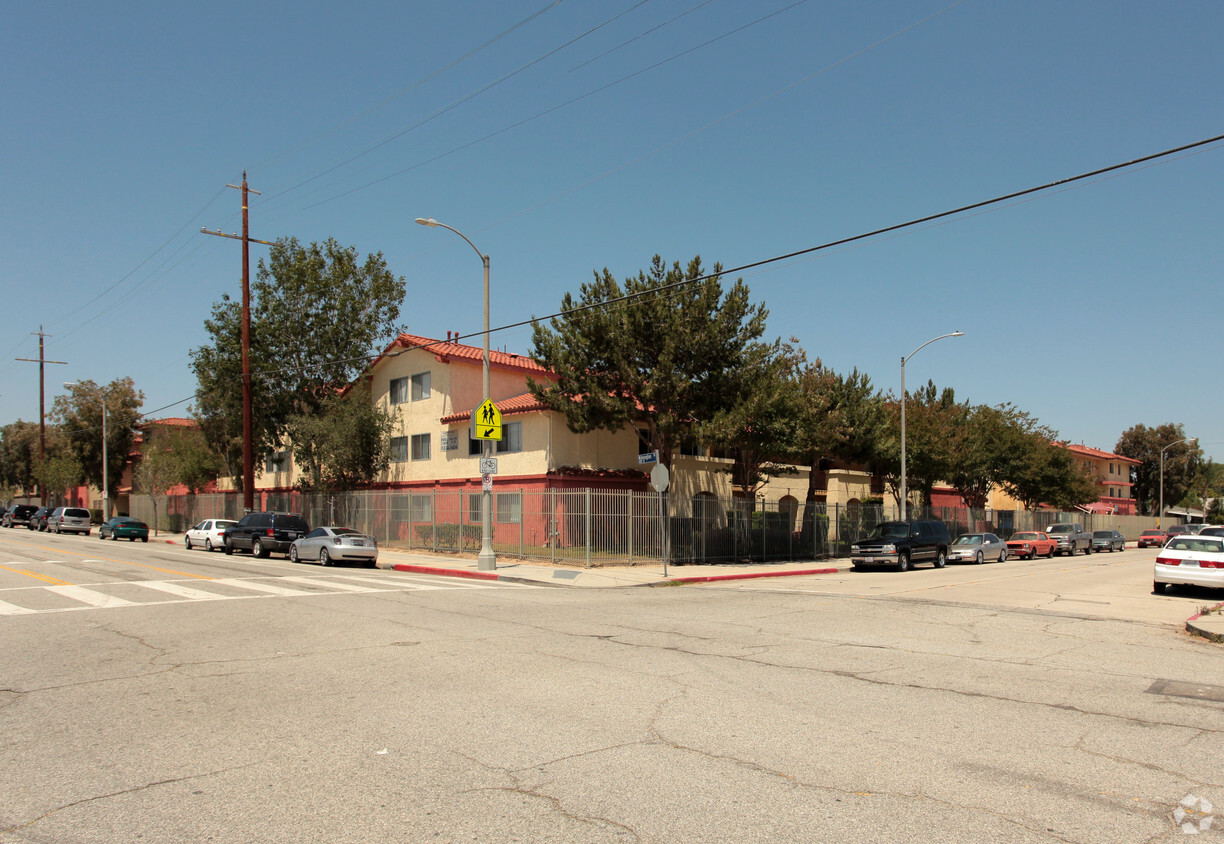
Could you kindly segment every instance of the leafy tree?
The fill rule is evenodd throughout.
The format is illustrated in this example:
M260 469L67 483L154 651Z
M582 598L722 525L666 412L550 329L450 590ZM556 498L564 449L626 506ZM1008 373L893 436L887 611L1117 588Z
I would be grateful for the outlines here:
M149 496L153 507L153 526L156 535L159 524L158 514L159 502L171 488L178 483L180 468L179 459L174 448L173 436L170 431L153 429L146 429L145 439L139 461L134 468L132 478L135 490Z
M1024 441L1029 435L1042 430L1033 417L1008 403L992 407L983 405L968 407L951 422L948 432L950 457L949 472L946 479L961 495L967 506L977 509L985 508L991 490L1001 485L1006 478L1026 472L1029 467L1019 464L1025 453Z
M1194 477L1190 482L1188 492L1180 501L1181 506L1197 508L1203 508L1214 499L1218 499L1224 492L1224 464L1218 464L1209 458L1199 464Z
M209 483L217 478L222 469L222 460L208 445L200 428L182 428L176 427L158 431L159 436L168 439L175 458L176 471L175 480L186 487L193 495L201 492Z
M1007 470L999 484L1026 509L1035 510L1044 504L1065 510L1094 501L1098 496L1095 484L1083 469L1076 464L1068 450L1055 442L1056 432L1043 426L1036 426L1011 444L1012 456Z
M49 427L46 432L46 448L42 460L38 456L35 447L33 459L33 467L34 477L37 481L43 503L49 506L61 502L67 490L80 484L84 477L84 471L80 461L70 448L68 440L57 427Z
M1143 514L1151 515L1159 509L1161 452L1164 448L1164 499L1166 503L1180 501L1186 494L1202 460L1202 452L1196 441L1177 442L1188 439L1181 424L1167 423L1151 428L1139 423L1123 432L1114 449L1117 454L1139 460L1140 464L1134 468L1134 480L1133 493Z
M123 470L134 441L133 428L139 417L145 395L136 389L132 378L124 377L100 388L94 381L79 382L68 386L68 394L56 397L49 415L58 426L68 448L80 463L85 481L100 488L103 484L102 458L103 402L106 409L106 439L108 492L112 494L121 482Z
M302 470L298 484L305 489L350 489L370 481L387 468L390 461L390 439L395 419L393 415L371 401L369 393L358 387L343 395L337 394L326 400L319 413L291 417L287 426L292 443L295 461Z
M33 489L36 479L34 468L38 455L39 425L34 422L27 422L20 420L0 427L0 480L5 486L29 493Z
M533 323L533 356L558 376L555 384L528 379L530 392L549 407L565 415L569 429L579 433L600 429L615 431L632 425L645 445L660 452L660 462L670 467L675 450L693 435L698 421L714 420L730 412L747 394L758 363L772 354L772 346L760 342L768 312L763 305L750 305L748 288L739 279L724 293L719 264L707 275L698 256L682 269L678 262L670 267L656 254L649 269L618 284L606 268L582 288L577 302L568 292L562 300L562 316L552 319L549 326Z
M941 392L930 379L927 384L910 393L906 403L906 469L908 490L919 492L921 504L929 506L934 483L947 479L950 472L952 459L951 445L947 433L948 425L959 424L959 417L966 409L956 403L953 388L944 388ZM888 404L890 423L888 432L880 444L877 459L877 471L884 475L886 482L893 492L894 499L900 507L900 403L895 401Z
M256 460L277 449L292 419L317 414L335 391L350 383L364 368L372 351L397 336L401 329L396 325L406 288L403 278L391 274L381 253L372 254L359 263L356 247L343 247L333 239L303 247L295 238L284 238L273 244L267 263L261 260L251 291L251 352L253 437ZM198 381L196 415L208 443L223 457L228 474L240 485L242 468L241 308L225 293L204 324L212 343L192 351L192 366Z

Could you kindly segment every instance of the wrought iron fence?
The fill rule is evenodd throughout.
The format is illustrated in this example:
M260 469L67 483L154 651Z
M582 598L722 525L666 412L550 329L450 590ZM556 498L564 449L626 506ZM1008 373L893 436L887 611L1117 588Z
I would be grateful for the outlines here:
M897 517L897 508L878 504L826 505L818 502L807 505L787 499L777 502L743 499L722 500L704 496L688 500L669 499L654 493L589 489L555 490L500 490L493 493L493 548L497 555L583 566L675 563L785 562L846 556L852 543L866 535L877 523ZM438 490L422 491L363 490L337 493L261 493L258 508L301 513L311 525L343 524L373 536L382 544L409 550L476 554L481 545L481 494L479 490ZM1155 518L1060 513L1051 511L1001 511L960 508L926 508L912 517L944 520L951 533L990 531L1005 539L1018 530L1040 530L1056 521L1077 521L1089 530L1116 528L1133 542L1142 530L1155 526ZM131 513L166 532L180 533L202 520L212 518L239 519L243 513L240 493L160 496L155 521L153 501L147 496L131 495Z

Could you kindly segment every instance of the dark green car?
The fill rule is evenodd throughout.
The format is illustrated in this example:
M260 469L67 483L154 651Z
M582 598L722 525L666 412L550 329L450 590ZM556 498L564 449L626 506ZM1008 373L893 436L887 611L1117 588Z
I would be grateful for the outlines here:
M123 538L133 541L139 539L144 542L148 541L149 528L146 524L135 518L122 516L110 519L101 526L98 534L100 539L106 539L117 540Z

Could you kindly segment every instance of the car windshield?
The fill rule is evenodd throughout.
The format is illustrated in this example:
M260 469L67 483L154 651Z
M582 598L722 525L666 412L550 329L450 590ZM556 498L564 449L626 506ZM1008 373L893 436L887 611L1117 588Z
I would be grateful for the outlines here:
M1163 535L1164 532L1160 530L1145 530L1141 535L1148 536L1158 536Z
M1041 538L1039 533L1025 532L1013 534L1012 539L1015 540L1037 540Z
M868 535L867 539L881 539L908 538L909 534L909 526L903 523L884 523L874 526Z
M983 540L982 535L964 535L957 537L953 544L958 545L974 545L981 544Z
M1069 525L1055 525L1047 529L1047 533L1068 533L1073 531L1073 526Z
M1095 531L1093 535L1095 539L1096 538L1100 538L1107 539L1112 537L1112 531Z
M338 527L332 529L333 534L338 536L349 535L359 535L358 531L348 528Z

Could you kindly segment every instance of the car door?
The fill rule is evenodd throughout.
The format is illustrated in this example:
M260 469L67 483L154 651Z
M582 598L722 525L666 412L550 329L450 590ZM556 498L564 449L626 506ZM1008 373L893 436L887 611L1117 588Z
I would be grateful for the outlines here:
M299 544L299 556L303 559L315 561L319 560L319 553L327 537L327 532L322 528L316 528L308 533L305 537Z

